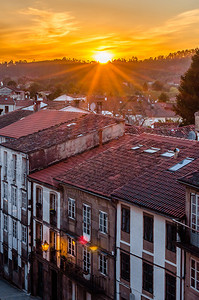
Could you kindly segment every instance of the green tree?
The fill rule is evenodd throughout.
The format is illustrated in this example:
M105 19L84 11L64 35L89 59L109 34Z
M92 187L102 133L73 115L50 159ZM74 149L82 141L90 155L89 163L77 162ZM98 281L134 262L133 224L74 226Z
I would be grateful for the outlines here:
M10 80L7 84L8 87L16 88L17 84L14 80Z
M143 91L148 91L148 86L147 82L144 82L143 87Z
M179 89L179 92L176 98L177 101L175 106L174 107L175 112L182 117L184 126L185 125L192 124L194 124L194 113L199 110L199 50L197 50L195 55L192 58L192 62L190 67L183 77L181 77L181 81Z
M163 83L157 80L158 81L156 81L152 84L152 88L157 91L161 91L163 88Z
M169 97L167 93L162 92L158 98L159 102L165 102L169 101Z

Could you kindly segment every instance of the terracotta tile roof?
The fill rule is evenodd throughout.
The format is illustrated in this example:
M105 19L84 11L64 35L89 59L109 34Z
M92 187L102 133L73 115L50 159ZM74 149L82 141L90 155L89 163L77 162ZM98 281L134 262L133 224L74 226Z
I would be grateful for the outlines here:
M17 138L31 134L50 127L51 126L62 123L62 122L66 122L82 115L81 113L68 112L64 112L52 110L42 110L37 112L30 115L22 120L17 121L15 124L12 124L2 129L0 129L0 136L10 137L15 138Z
M19 107L24 107L33 105L34 102L31 100L16 100L15 103L16 101L16 106Z
M192 186L196 188L199 188L199 172L198 170L194 172L192 172L184 177L180 178L178 181L186 185L188 185Z
M34 111L22 110L15 110L15 111L5 114L1 116L0 117L0 129L5 127L13 123L18 121L19 120L32 114L33 112Z
M190 131L195 131L195 125L191 125L180 127L176 127L170 128L166 127L164 128L162 123L162 127L160 128L149 128L140 126L136 126L132 125L133 126L127 125L126 128L126 132L134 134L148 133L162 135L175 137L184 138L188 138Z
M4 96L0 96L0 104L3 105L14 105L15 103L16 102L12 99L14 98Z
M60 182L72 185L95 193L101 195L109 197L113 196L157 211L173 217L182 217L185 212L185 192L184 187L177 182L177 179L188 172L193 171L199 167L199 161L198 157L199 145L198 141L191 141L154 135L144 134L139 136L135 135L127 135L119 139L115 145L93 156L78 164L64 174L55 178ZM168 169L177 163L182 161L185 157L191 157L196 159L195 161L175 172L168 171ZM168 150L173 150L177 147L181 150L177 159L161 157L161 154ZM159 148L161 149L152 155L143 151L151 147ZM144 145L140 149L134 150L130 149L139 144Z
M8 148L26 153L30 153L36 151L40 149L48 148L74 138L78 136L86 134L93 131L97 131L102 128L116 123L122 121L117 119L103 116L103 115L88 114L84 114L69 112L62 112L56 111L56 113L61 113L57 115L63 117L65 113L65 122L34 133L20 138L13 141L3 143L2 145ZM70 120L69 116L73 116L75 118ZM68 117L68 123L66 121ZM47 118L49 115L47 113ZM1 136L1 129L0 134Z
M92 150L86 151L82 153L69 158L59 163L57 163L45 169L35 172L28 176L29 178L38 182L41 182L45 184L50 185L56 188L57 188L59 183L55 178L56 177L62 174L63 174L72 168L76 167L75 166L80 164L86 160L102 152L118 143L118 141L117 140L113 140L108 143L103 145L99 147L93 148Z

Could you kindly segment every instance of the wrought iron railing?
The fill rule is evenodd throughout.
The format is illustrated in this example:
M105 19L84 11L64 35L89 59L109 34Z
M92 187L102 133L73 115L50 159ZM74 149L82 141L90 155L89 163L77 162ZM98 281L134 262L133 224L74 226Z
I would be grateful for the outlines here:
M189 245L187 244L192 245L199 248L199 231L194 228L194 229L186 225L181 223L181 225L179 222L177 229L178 227L178 235L179 239L176 241Z
M62 271L63 272L71 278L76 281L83 286L85 286L92 292L96 294L104 294L106 290L106 278L103 276L98 276L90 274L89 273L84 271L81 266L82 265L82 261L78 261L78 263L77 264L73 262L69 259L65 257L61 256L61 262L60 267Z

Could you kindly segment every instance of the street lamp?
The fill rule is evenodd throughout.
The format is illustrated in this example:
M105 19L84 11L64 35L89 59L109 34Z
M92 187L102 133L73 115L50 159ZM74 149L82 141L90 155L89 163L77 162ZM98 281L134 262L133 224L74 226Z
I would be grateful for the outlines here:
M47 252L49 247L49 245L46 240L45 241L42 245L42 251Z

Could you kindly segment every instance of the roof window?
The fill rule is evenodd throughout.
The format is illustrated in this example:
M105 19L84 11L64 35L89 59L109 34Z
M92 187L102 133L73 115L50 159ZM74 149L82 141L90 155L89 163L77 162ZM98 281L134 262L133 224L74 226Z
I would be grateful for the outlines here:
M159 148L151 147L151 148L144 150L144 152L153 154L154 153L155 153L161 149Z
M68 127L73 126L77 124L75 123L71 123L66 126Z
M162 154L161 155L161 156L169 158L174 156L174 154L175 154L173 150L168 150L168 151Z
M190 163L195 159L191 158L189 158L189 157L185 159L175 165L170 168L169 167L169 171L174 171L174 172L180 169Z
M139 145L135 146L130 149L135 150L136 150L144 146L142 145Z

